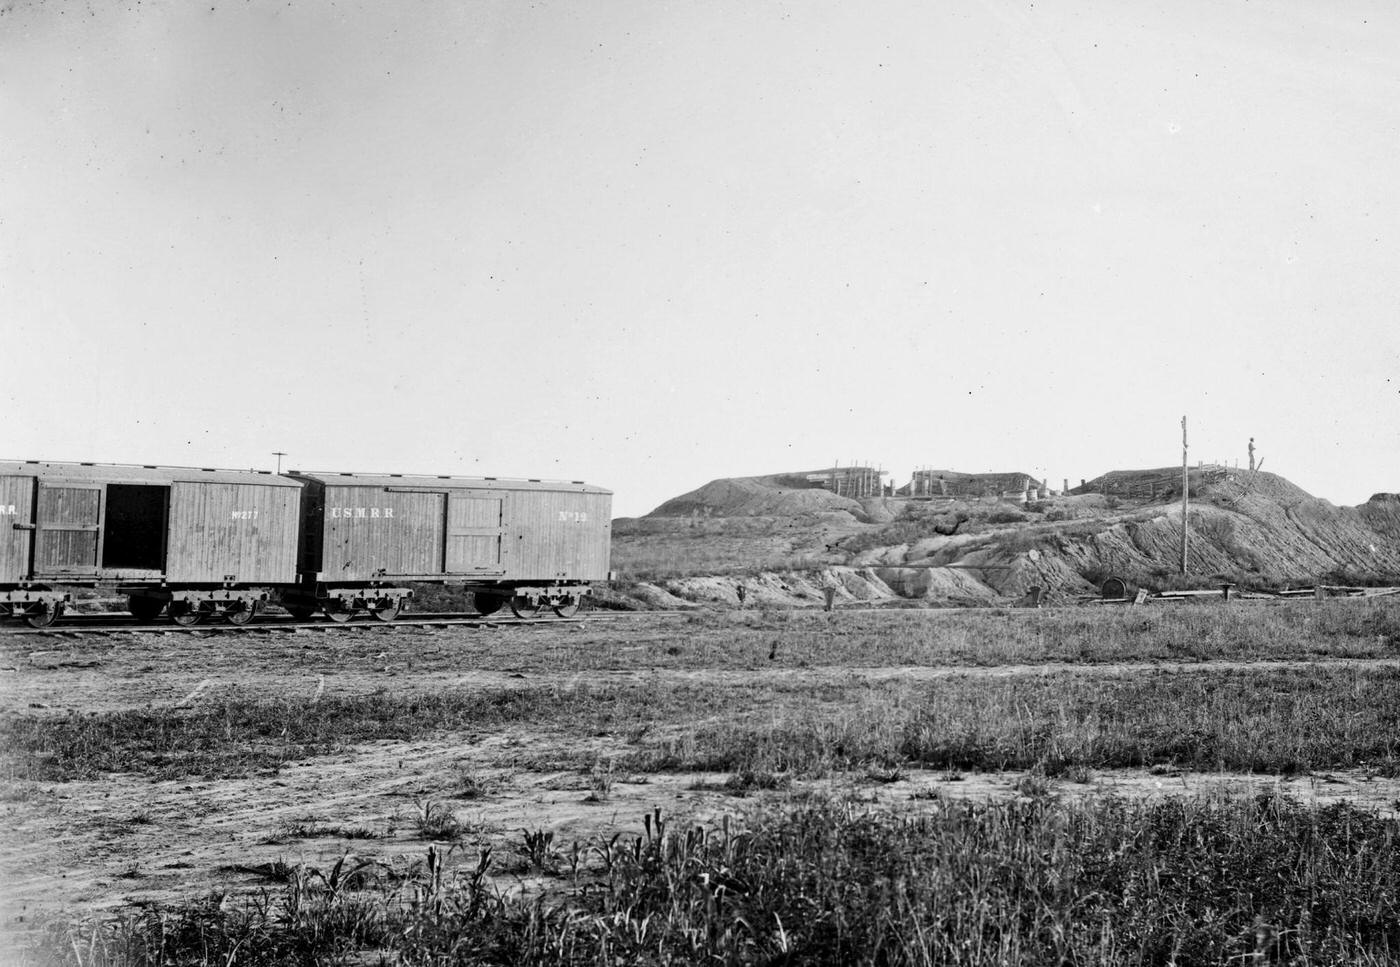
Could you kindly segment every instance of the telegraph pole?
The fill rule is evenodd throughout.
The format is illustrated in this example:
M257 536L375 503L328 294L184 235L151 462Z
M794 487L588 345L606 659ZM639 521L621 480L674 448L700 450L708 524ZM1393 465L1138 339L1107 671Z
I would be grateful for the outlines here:
M1182 526L1181 549L1181 575L1187 574L1188 533L1189 526L1188 521L1189 474L1188 461L1187 420L1185 414L1181 420L1182 430L1183 461L1182 466Z
M281 458L287 455L287 452L275 451L271 454L277 457L276 473L280 475L280 470Z

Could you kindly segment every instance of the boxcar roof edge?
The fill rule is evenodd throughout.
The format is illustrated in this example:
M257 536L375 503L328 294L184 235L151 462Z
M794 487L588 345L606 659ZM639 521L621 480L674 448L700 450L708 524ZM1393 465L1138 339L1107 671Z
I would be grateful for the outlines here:
M380 474L293 470L288 473L296 479L311 480L329 486L361 486L444 490L478 488L580 492L612 496L613 491L581 481L573 481L530 478L443 476L399 474Z
M259 485L263 486L297 488L304 486L302 481L270 471L121 464L27 460L0 460L0 476L35 477L44 480L89 481L96 483L141 483L155 485L194 482Z

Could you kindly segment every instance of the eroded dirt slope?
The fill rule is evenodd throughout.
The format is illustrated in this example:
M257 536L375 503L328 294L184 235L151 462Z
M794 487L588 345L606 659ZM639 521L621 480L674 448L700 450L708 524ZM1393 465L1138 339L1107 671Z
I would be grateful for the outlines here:
M739 584L773 603L817 605L823 587L834 587L841 602L911 600L960 604L1017 599L1035 585L1059 597L1094 593L1107 575L1121 575L1145 587L1171 585L1180 569L1182 535L1180 469L1111 472L1067 494L1029 502L998 497L919 500L881 497L856 500L794 484L798 478L780 476L714 481L640 519L616 522L613 558L623 574L681 602L736 602ZM1223 581L1259 587L1301 583L1400 582L1400 495L1381 493L1358 507L1340 507L1312 496L1277 474L1206 468L1192 471L1187 568L1198 584Z

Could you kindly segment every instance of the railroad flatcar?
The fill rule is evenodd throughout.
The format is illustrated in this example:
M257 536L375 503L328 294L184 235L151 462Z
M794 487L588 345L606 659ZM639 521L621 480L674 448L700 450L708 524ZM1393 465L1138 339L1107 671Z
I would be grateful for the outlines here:
M483 614L509 604L517 615L535 614L547 607L564 616L575 613L594 581L607 580L611 492L579 482L246 471L26 461L0 463L0 611L42 628L61 616L75 586L110 587L125 595L132 615L148 622L165 610L176 623L192 624L214 614L242 624L271 599L303 618L319 610L340 621L361 610L390 621L413 595L408 582L453 583L470 587Z

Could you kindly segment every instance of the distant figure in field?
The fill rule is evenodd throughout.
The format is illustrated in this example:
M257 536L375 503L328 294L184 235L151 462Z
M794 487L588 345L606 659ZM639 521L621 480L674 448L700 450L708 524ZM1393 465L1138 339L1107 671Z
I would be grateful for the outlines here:
M744 609L745 602L747 595L747 589L745 585L741 583L736 587L736 594L738 599L739 607Z
M832 612L834 608L834 603L836 595L836 588L832 585L828 585L823 588L823 593L825 601L825 611Z
M1254 438L1249 438L1248 453L1249 467L1250 471L1255 471L1255 451Z

